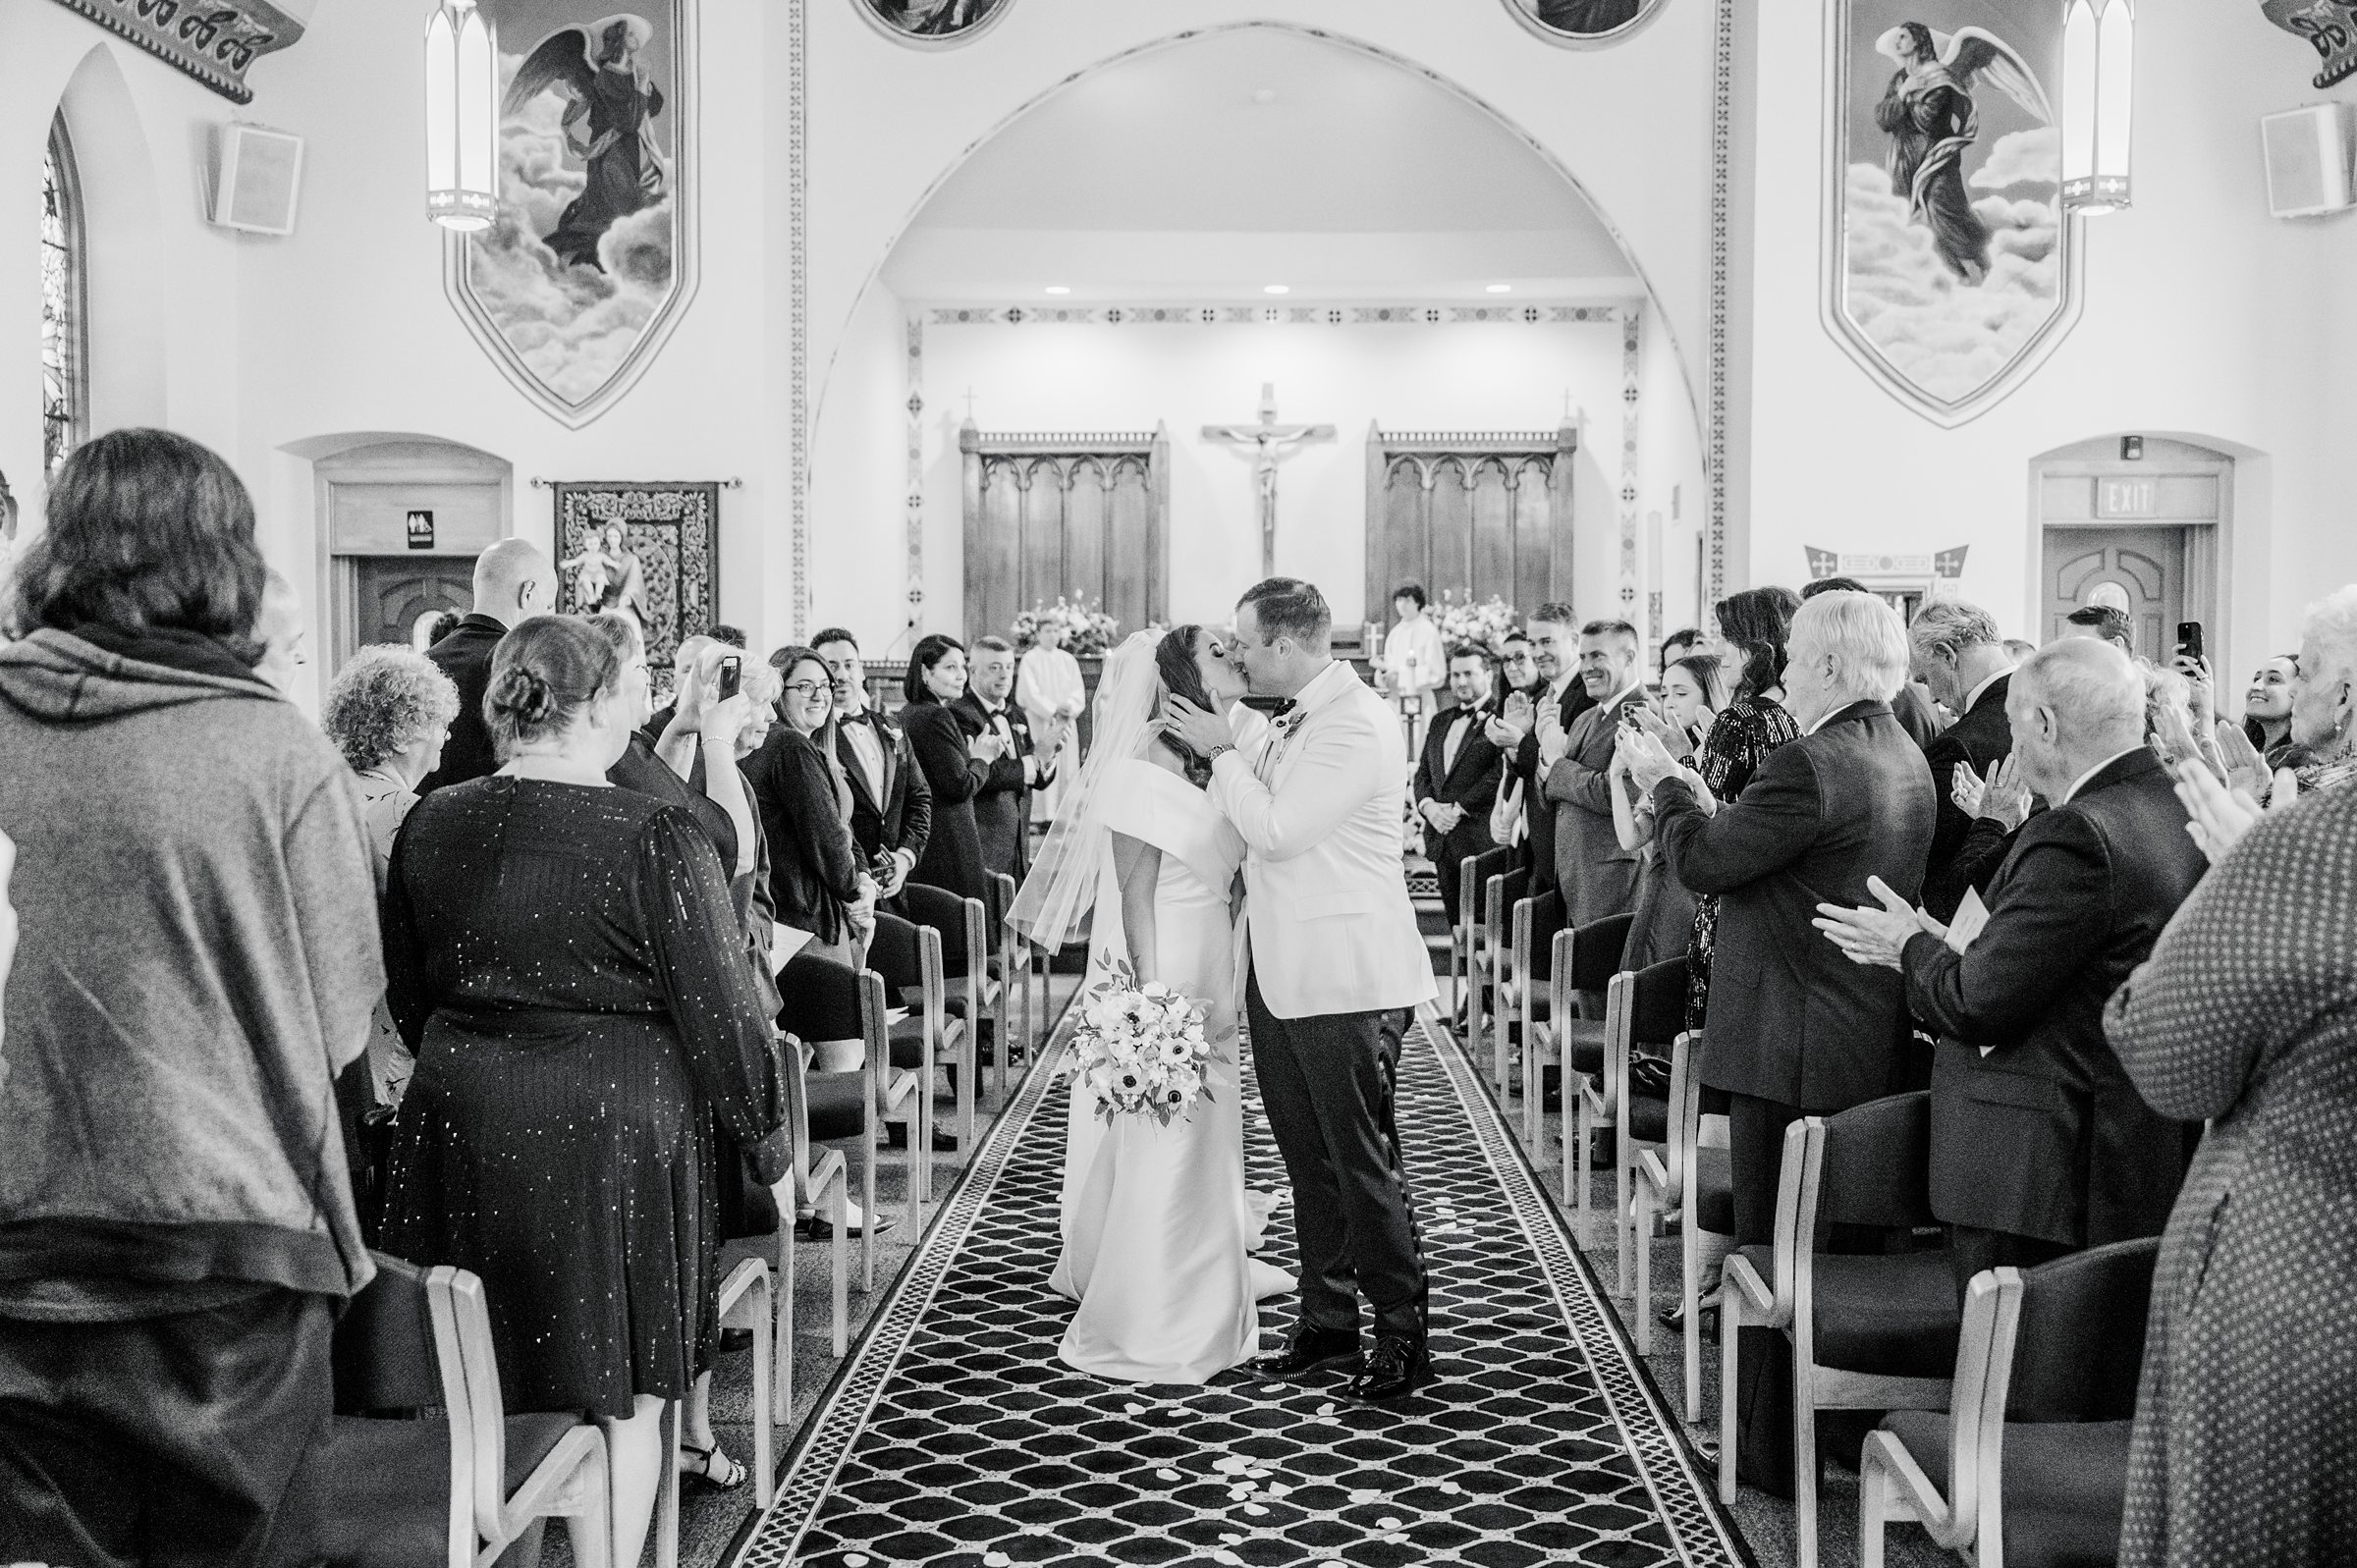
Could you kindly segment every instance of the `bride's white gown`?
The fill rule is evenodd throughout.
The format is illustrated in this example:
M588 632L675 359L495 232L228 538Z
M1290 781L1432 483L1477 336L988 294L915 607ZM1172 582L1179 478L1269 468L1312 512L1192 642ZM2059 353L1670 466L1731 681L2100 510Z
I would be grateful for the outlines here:
M1147 760L1117 762L1103 782L1106 826L1160 849L1155 907L1155 978L1204 1004L1213 1052L1206 1098L1166 1127L1138 1115L1104 1120L1089 1093L1075 1085L1069 1112L1062 1212L1064 1249L1050 1284L1079 1304L1059 1349L1064 1363L1099 1377L1136 1382L1199 1384L1258 1353L1257 1296L1291 1289L1289 1276L1249 1257L1267 1213L1249 1201L1245 1191L1237 1042L1238 949L1229 892L1246 846L1200 789ZM1121 894L1108 854L1100 874L1089 983L1101 977L1120 930Z

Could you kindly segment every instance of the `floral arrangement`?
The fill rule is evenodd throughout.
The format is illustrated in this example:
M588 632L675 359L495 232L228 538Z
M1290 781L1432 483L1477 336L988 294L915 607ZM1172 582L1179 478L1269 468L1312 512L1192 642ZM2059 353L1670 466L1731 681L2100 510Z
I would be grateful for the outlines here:
M1205 1030L1205 1008L1160 982L1137 985L1127 965L1120 964L1085 995L1067 1069L1075 1093L1084 1088L1096 1098L1098 1112L1110 1123L1117 1115L1152 1114L1161 1126L1186 1114L1198 1098L1207 1098L1206 1067L1212 1051Z
M1446 646L1472 644L1486 647L1494 654L1502 653L1506 636L1518 627L1518 621L1512 608L1497 595L1475 604L1469 596L1464 602L1453 602L1453 590L1444 590L1442 602L1432 613Z
M1012 629L1019 649L1027 649L1035 643L1040 626L1052 623L1062 627L1064 650L1077 657L1101 656L1114 646L1120 635L1120 624L1100 608L1091 610L1085 597L1076 603L1060 596L1053 606L1037 606L1016 616Z

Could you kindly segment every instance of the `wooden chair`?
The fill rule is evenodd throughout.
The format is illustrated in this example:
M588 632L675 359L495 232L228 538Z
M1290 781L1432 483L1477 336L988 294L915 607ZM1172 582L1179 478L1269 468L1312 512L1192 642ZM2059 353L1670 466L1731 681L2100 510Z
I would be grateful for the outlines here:
M976 1089L981 1036L991 1033L995 1054L998 1043L991 1023L995 992L986 976L989 917L982 901L912 882L904 889L903 900L908 919L934 936L931 978L901 993L902 1005L925 1008L929 1017L937 1012L943 1021L935 1036L937 1065L955 1060L959 1155L971 1155L976 1135Z
M992 875L988 930L997 933L995 950L989 964L989 981L999 997L1000 1049L994 1054L994 1090L1001 1107L1008 1097L1008 1069L1014 1049L1010 1041L1019 1041L1026 1055L1035 1044L1033 1000L1029 964L1019 961L1018 941L1008 919L1019 889L1013 875L1002 873Z
M1722 1369L1719 1490L1730 1506L1737 1495L1737 1336L1744 1325L1781 1329L1792 1342L1796 1568L1816 1568L1818 1493L1816 1412L1821 1409L1947 1410L1961 1319L1947 1255L1942 1250L1867 1256L1820 1253L1819 1241L1835 1223L1894 1229L1938 1224L1929 1207L1930 1096L1919 1092L1871 1102L1828 1117L1804 1116L1787 1127L1781 1158L1774 1242L1741 1247L1725 1261L1720 1307Z
M1670 1140L1670 1094L1637 1086L1632 1067L1641 1056L1670 1054L1684 1023L1687 986L1687 959L1682 955L1623 975L1625 1003L1615 1028L1608 1006L1607 1058L1602 1080L1611 1103L1615 1128L1615 1219L1617 1294L1628 1296L1634 1287L1631 1275L1638 1263L1632 1209L1636 1154L1647 1147L1660 1148Z
M487 1564L545 1518L565 1518L574 1528L576 1560L585 1568L608 1568L614 1553L611 1484L606 1436L576 1414L505 1414L492 1351L490 1324L481 1280L470 1272L446 1266L427 1270L377 1252L375 1277L353 1301L335 1328L332 1357L336 1401L325 1456L332 1495L325 1527L328 1559L359 1568L440 1562L459 1568Z
M1514 904L1527 895L1530 877L1529 869L1517 867L1489 877L1484 889L1483 944L1487 950L1486 1004L1488 1032L1494 1046L1494 1091L1503 1107L1509 1094L1508 1033L1503 1021L1507 1008L1504 1000L1510 960L1509 913ZM1477 1058L1479 1041L1477 1032L1467 1051Z
M1557 932L1552 967L1555 995L1552 1006L1559 1046L1569 1057L1563 1077L1562 1182L1567 1199L1577 1181L1576 1207L1584 1222L1589 1197L1586 1178L1594 1127L1613 1117L1612 1101L1604 1092L1610 1033L1610 985L1618 970L1634 916L1622 914Z
M1463 1017L1463 1035L1468 1054L1478 1053L1477 1009L1489 960L1485 925L1481 917L1484 892L1491 879L1512 868L1515 850L1500 846L1460 861L1458 921L1453 932L1452 957L1453 1004Z
M866 1061L877 1070L878 1117L886 1123L901 1122L905 1128L910 1160L907 1219L914 1228L930 1196L934 1116L933 1074L942 1051L954 1042L947 1025L939 932L880 912L866 951L867 969L878 976L883 987L874 999L862 998L862 1026L870 1043ZM895 998L914 998L914 1013L895 1021L890 1012ZM878 1037L884 1042L880 1051L873 1046ZM872 1288L872 1258L867 1287Z
M1551 889L1514 901L1513 946L1507 961L1513 977L1504 1003L1513 1010L1506 1025L1509 1039L1522 1051L1522 1148L1537 1160L1546 1131L1547 1068L1555 1047L1555 938L1563 928L1563 895Z
M2025 1271L2004 1267L1976 1274L1966 1296L1949 1414L1896 1411L1866 1441L1860 1469L1861 1568L1882 1568L1886 1523L1893 1519L1919 1521L1939 1545L1971 1555L1981 1568L2058 1568L2113 1561L2124 1508L2127 1460L2159 1237L2100 1247Z
M842 1148L817 1148L825 1144L854 1143L860 1149L864 1216L875 1213L874 1132L887 1052L869 1036L862 1000L864 972L818 954L802 953L781 971L781 1025L799 1043L784 1053L781 1064L794 1164L790 1179L774 1188L780 1219L777 1271L780 1317L775 1397L778 1409L792 1410L792 1365L795 1337L794 1217L804 1200L831 1224L833 1272L833 1355L842 1358L848 1339L848 1160ZM856 1040L861 1045L862 1066L858 1071L817 1075L809 1071L802 1052ZM862 1259L872 1280L873 1240L862 1233Z
M1734 1229L1731 1170L1728 1150L1700 1146L1701 1089L1696 1058L1700 1042L1695 1032L1679 1033L1672 1048L1667 1141L1659 1148L1640 1147L1635 1154L1635 1215L1631 1226L1641 1248L1656 1231L1659 1218L1673 1214L1679 1218L1681 1315L1683 1329L1685 1413L1688 1422L1700 1421L1701 1311L1701 1237L1706 1233L1731 1238ZM1641 1254L1636 1261L1636 1336L1640 1353L1651 1354L1653 1325L1650 1258Z
M723 1279L718 1294L718 1316L723 1328L740 1328L751 1334L754 1370L752 1385L754 1458L751 1468L756 1502L765 1509L773 1498L775 1482L773 1458L774 1426L779 1409L791 1409L790 1374L780 1375L776 1362L791 1363L793 1350L790 1337L778 1355L776 1295L769 1267L761 1258L740 1259ZM781 1245L791 1282L792 1220L781 1217ZM841 1301L841 1252L838 1256L838 1292ZM781 1390L787 1402L782 1407L778 1402ZM787 1330L791 1333L791 1301Z

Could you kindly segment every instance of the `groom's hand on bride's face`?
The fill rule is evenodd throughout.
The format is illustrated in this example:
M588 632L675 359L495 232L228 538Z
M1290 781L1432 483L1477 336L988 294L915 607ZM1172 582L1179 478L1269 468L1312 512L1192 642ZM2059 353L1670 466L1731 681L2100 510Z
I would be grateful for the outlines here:
M1173 694L1167 697L1163 711L1162 730L1198 755L1208 755L1215 747L1234 745L1233 730L1225 716L1199 708L1182 696Z

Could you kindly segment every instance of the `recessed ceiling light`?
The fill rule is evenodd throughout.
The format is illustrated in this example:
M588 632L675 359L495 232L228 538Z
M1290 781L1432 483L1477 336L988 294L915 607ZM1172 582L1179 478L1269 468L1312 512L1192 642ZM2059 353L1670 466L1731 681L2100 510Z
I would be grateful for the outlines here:
M1486 286L1486 292L1492 294L1506 294L1511 292L1511 284L1497 283Z
M1066 296L1071 292L1069 286L1057 285L1046 286L1045 293L1052 296Z
M1289 287L1282 284L1272 284L1264 287L1264 293L1271 295L1285 295L1289 293Z
M1256 90L1252 95L1254 103L1265 106L1272 104L1278 99L1277 89L1265 86Z

